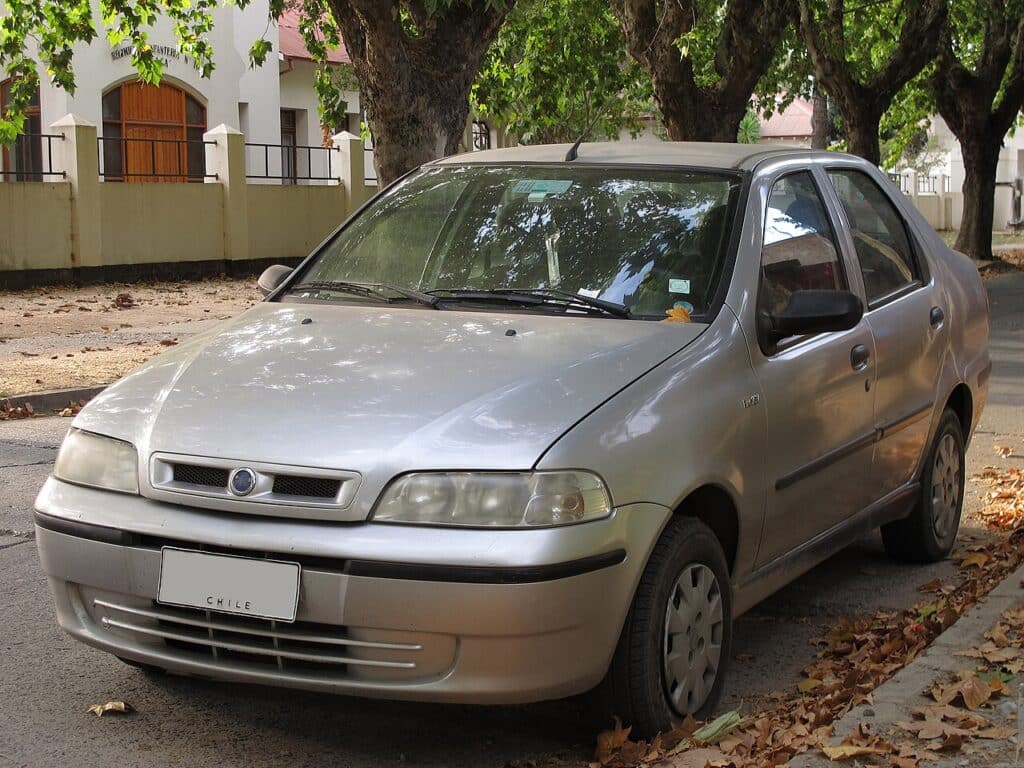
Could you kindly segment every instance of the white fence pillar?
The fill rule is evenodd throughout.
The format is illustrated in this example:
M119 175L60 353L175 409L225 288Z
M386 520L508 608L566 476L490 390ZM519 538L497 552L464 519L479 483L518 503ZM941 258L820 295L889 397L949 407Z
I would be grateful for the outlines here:
M64 171L71 188L71 264L72 268L99 266L103 264L102 232L97 133L96 125L74 114L69 114L52 124L51 131L63 136L63 141L57 142L54 162L57 167L52 170Z
M332 137L332 142L339 150L340 157L336 174L340 183L345 189L347 214L350 215L371 196L365 182L364 145L360 137L347 131L343 131Z
M250 258L245 146L245 137L241 132L222 123L203 135L203 140L209 143L205 146L207 174L215 174L217 178L207 178L205 182L221 184L223 191L224 242L224 258L230 260L246 260Z

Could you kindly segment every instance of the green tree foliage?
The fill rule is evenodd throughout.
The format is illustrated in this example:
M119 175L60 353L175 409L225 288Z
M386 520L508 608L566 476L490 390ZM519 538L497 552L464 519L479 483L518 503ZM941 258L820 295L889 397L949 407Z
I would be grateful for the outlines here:
M798 0L800 7L800 27L817 79L837 106L842 119L842 129L850 151L878 164L881 160L879 140L880 122L901 89L926 67L937 53L939 34L946 17L948 0L850 0Z
M585 133L615 140L624 129L635 135L643 128L641 117L653 109L648 78L626 52L625 41L606 0L521 0L511 14L487 54L471 95L476 111L501 123L513 138L524 143L572 142Z
M740 123L736 141L743 144L755 144L759 141L761 133L760 128L760 121L756 112L748 111L744 116Z

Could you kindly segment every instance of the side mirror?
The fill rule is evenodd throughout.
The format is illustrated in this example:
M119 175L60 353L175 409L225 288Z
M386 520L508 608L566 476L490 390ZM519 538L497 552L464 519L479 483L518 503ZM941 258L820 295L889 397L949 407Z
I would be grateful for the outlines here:
M279 287L292 272L292 268L282 265L274 265L267 268L259 277L257 283L259 288L264 296L268 295Z
M792 293L788 305L780 314L768 316L768 335L773 343L788 337L800 335L847 330L854 327L863 316L863 306L859 297L848 291L818 290L797 290Z

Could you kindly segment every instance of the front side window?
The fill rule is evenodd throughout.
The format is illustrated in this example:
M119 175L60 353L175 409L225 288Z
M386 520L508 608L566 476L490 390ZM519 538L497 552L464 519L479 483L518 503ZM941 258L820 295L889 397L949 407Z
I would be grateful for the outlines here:
M471 166L428 168L395 186L337 236L297 280L300 284L345 281L376 285L385 284L441 293L547 290L624 305L632 315L662 319L670 309L683 308L696 320L707 314L724 259L740 181L735 175L713 172L525 166L498 167Z
M862 171L842 169L828 170L828 176L846 212L863 278L869 306L894 293L903 290L920 279L906 227L898 211L875 182Z
M762 310L771 315L779 314L787 307L791 293L800 290L845 290L846 282L840 263L833 232L821 198L809 172L804 171L784 176L773 185L766 209L762 251L762 268L760 299Z

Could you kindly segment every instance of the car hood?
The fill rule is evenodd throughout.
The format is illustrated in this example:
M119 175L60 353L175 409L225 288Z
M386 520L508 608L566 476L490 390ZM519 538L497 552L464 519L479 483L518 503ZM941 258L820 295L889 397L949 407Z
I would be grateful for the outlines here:
M77 417L74 426L135 442L142 459L157 451L217 458L352 470L367 476L419 469L526 469L532 467L550 444L603 401L699 336L706 326L610 319L366 306L267 302L149 362L96 397Z

